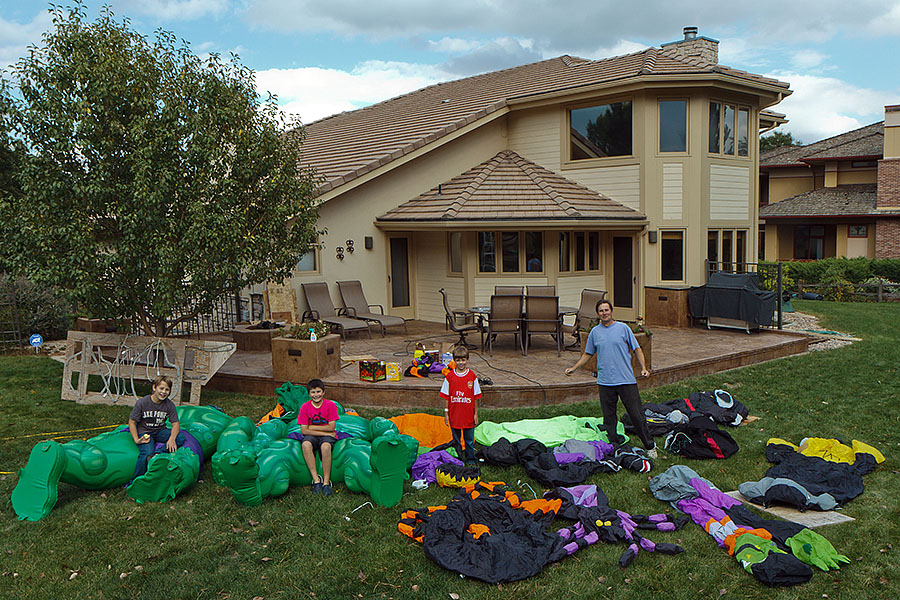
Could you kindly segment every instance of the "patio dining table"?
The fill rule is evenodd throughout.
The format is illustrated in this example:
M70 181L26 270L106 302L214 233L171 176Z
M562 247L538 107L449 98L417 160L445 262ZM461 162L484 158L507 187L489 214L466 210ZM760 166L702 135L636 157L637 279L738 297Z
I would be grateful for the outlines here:
M488 319L491 311L490 306L475 306L467 308L468 310L482 320ZM561 317L578 314L578 307L566 306L559 306L558 309L560 318ZM572 332L576 339L574 343L564 348L566 349L574 349L578 344L579 339L576 332ZM522 316L524 319L524 312ZM496 339L496 334L494 336Z

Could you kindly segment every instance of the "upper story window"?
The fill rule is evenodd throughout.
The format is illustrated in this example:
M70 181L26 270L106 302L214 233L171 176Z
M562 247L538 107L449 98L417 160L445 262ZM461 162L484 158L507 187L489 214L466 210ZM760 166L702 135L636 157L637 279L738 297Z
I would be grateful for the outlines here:
M749 120L750 112L749 108L720 102L710 102L709 113L709 142L708 149L710 153L736 156L749 156Z
M577 160L621 156L628 156L632 154L632 101L622 101L613 103L569 110L570 134L570 160Z
M687 100L659 100L659 152L687 152Z

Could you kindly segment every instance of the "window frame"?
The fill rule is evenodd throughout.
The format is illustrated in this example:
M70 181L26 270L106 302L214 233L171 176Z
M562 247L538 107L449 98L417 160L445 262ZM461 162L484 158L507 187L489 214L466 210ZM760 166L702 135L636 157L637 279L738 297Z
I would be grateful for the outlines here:
M680 154L684 155L689 154L690 146L690 97L657 97L657 122L658 126L657 145L657 153L668 155ZM662 132L663 128L662 113L662 102L684 102L684 150L662 150Z
M820 260L825 257L825 248L826 230L824 225L815 224L813 225L795 225L792 232L793 238L793 258L796 260ZM807 257L797 257L798 237L797 235L798 229L804 227L810 232L806 237L806 243ZM821 256L814 257L810 256L811 240L821 240ZM813 235L812 231L813 227L821 227L822 231L821 235Z
M486 230L476 231L477 249L477 276L492 276L497 277L531 275L541 275L546 273L546 249L544 245L545 239L544 230L517 230L506 229L502 230ZM527 257L526 238L528 233L536 233L540 235L541 271L527 271ZM515 234L517 238L517 258L518 270L514 271L504 270L503 257L503 240L504 234ZM494 271L482 271L482 249L483 245L480 240L483 234L492 234L494 241Z
M635 143L636 139L635 128L635 99L632 95L608 99L592 101L566 107L564 115L564 134L563 138L565 162L566 166L589 166L595 161L608 161L635 158ZM572 111L612 105L629 102L631 110L631 135L630 154L625 154L580 158L572 157Z
M660 243L659 244L659 282L684 282L686 279L686 262L685 258L686 248L686 229L661 229L659 232ZM680 273L681 277L678 279L667 279L664 277L665 271L665 267L664 263L666 255L664 250L667 239L673 239L667 236L677 236L681 243L680 264Z
M741 159L749 159L751 152L752 126L752 107L741 103L714 99L710 99L707 104L707 122L709 130L707 137L707 153L714 156ZM725 133L726 112L730 110L733 116L731 132L732 153L725 152L725 144L726 140ZM713 104L718 105L718 122L717 149L713 150L711 146L712 138L712 128ZM747 131L746 154L741 153L740 135L741 131L741 113L746 113L746 127Z
M848 225L847 233L847 237L857 239L868 239L868 224L861 224L859 225ZM860 228L862 228L860 232Z
M447 268L447 272L448 276L461 277L464 275L465 265L465 256L463 232L459 231L449 231L447 237L447 255L448 259ZM459 235L459 271L453 271L453 238L455 235Z
M293 268L293 272L298 275L309 275L321 273L321 244L317 241L310 244L308 250L298 259ZM314 268L310 270L303 270L299 269L300 261L311 252L313 256Z

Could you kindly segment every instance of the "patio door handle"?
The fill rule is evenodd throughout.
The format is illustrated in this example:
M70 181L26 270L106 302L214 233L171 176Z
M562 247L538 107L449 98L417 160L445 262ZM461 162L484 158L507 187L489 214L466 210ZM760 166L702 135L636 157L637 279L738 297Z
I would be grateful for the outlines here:
M388 282L390 283L391 281L391 277L389 274L387 277Z

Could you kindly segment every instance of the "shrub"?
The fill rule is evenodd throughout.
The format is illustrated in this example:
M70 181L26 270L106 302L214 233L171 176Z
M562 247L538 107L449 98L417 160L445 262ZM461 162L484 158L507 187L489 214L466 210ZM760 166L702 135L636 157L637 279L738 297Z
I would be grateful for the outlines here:
M41 286L30 280L21 277L17 278L5 274L0 276L0 296L5 298L15 296L21 335L26 340L32 334L38 333L48 340L63 339L72 324L72 305L58 288Z

